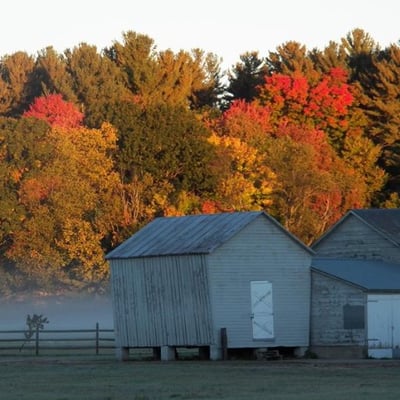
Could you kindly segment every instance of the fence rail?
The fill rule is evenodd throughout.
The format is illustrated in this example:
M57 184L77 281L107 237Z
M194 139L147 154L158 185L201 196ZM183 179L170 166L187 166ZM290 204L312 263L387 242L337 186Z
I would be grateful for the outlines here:
M37 356L41 350L93 350L97 356L101 350L109 349L115 349L114 329L100 329L99 325L97 322L94 329L79 329L53 330L37 329L32 337L26 338L27 330L0 330L0 355L2 351L18 350L20 353L23 350L34 350Z

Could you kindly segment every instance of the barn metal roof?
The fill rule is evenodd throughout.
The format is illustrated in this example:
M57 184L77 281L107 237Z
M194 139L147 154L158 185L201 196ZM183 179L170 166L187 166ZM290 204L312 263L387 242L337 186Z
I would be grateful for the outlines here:
M400 265L377 260L343 259L313 258L311 267L312 269L345 281L369 291L396 291L400 290Z
M353 213L376 230L381 232L382 234L398 244L400 244L400 209L356 209L351 211Z
M168 255L197 254L205 254L210 253L227 241L246 226L257 218L263 216L275 224L300 245L308 251L312 253L310 249L287 231L274 219L264 212L237 212L233 213L207 214L178 217L161 217L155 219L108 254L105 259L146 257Z

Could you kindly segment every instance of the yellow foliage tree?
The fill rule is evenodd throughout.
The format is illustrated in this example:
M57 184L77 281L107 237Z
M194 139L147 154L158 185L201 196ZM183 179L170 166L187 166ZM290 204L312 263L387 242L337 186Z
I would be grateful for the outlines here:
M275 180L275 175L270 168L266 165L262 154L254 147L237 137L225 136L220 136L214 134L209 138L210 142L216 146L217 152L217 157L214 165L220 177L216 195L216 200L222 210L259 210L264 209L271 204L271 195Z
M121 185L119 177L115 171L111 153L116 149L116 133L110 125L104 124L101 129L92 129L82 128L68 129L54 128L50 130L48 139L53 149L53 157L34 178L27 179L21 184L20 201L26 208L28 216L13 237L13 245L7 254L37 282L42 283L52 278L56 281L65 280L70 284L84 286L102 282L108 275L108 269L104 259L103 241L109 240L122 216Z

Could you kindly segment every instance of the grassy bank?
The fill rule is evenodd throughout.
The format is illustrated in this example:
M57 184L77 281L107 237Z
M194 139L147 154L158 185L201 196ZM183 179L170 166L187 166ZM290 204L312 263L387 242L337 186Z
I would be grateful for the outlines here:
M109 358L32 358L0 359L0 391L2 398L9 400L37 400L80 400L103 400L206 399L262 399L331 400L335 399L370 400L374 399L397 400L400 396L400 363L367 361L355 364L345 363L303 362L269 362L247 361L211 362L180 361L176 362L144 362L134 361L119 363Z

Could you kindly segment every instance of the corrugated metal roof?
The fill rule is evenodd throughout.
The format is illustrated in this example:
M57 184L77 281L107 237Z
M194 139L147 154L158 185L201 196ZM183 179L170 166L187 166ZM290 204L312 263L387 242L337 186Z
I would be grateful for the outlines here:
M165 217L157 218L136 233L107 255L105 259L122 258L130 258L154 256L169 255L194 254L206 254L211 252L227 241L247 225L260 216L267 218L286 232L292 239L296 241L307 250L311 252L311 250L283 228L277 221L263 212L237 212L233 213L207 214L178 217Z
M179 217L165 217L157 218L151 222L106 256L109 258L125 258L166 255L187 254L202 254L211 252L229 239L245 226L256 218L261 215L261 212L245 212L241 213L228 213L204 215L195 215Z
M357 209L350 211L371 226L398 244L400 244L400 209Z
M400 265L377 260L343 259L313 258L311 268L319 271L371 291L393 291L400 290Z

